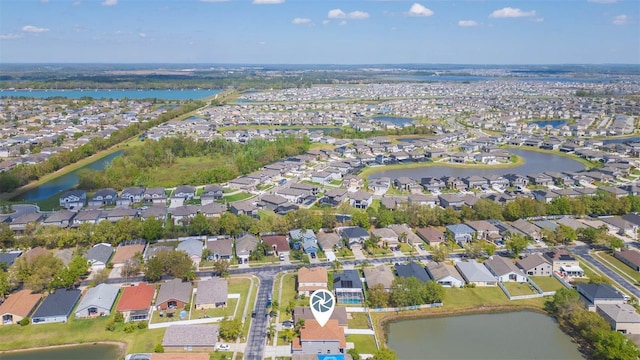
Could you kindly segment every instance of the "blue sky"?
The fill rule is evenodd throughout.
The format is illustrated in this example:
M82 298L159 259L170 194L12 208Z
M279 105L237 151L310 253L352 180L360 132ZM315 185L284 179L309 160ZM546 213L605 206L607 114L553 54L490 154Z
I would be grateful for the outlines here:
M400 0L356 0L344 1L322 0L100 0L0 0L0 62L143 63L357 64L421 63L492 64L640 63L640 0L513 0L509 1L473 0L408 1Z

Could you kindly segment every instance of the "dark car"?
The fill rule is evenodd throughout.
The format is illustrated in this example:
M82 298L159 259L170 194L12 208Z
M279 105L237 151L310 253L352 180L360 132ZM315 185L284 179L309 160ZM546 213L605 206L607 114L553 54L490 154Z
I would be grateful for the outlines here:
M256 311L255 310L251 312L253 313L251 314L252 318L255 318L256 316Z
M316 254L314 253L310 253L311 258L315 258L314 259L316 258Z

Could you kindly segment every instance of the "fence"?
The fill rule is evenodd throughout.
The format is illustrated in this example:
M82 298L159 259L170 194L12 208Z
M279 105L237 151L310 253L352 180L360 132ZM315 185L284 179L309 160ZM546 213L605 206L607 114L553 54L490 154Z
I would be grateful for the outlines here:
M558 273L554 271L552 274L562 285L569 289L573 289L573 288L564 278L557 274Z
M376 312L397 312L411 310L428 309L426 308L442 307L444 303L434 303L432 304L427 304L410 306L406 307L388 308L376 308L370 309L371 311Z

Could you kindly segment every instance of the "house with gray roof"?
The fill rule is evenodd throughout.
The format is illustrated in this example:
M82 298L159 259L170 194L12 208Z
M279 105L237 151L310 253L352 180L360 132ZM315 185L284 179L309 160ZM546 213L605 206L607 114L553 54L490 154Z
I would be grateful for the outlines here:
M67 290L63 289L59 289L48 295L44 300L32 316L32 323L35 324L66 322L71 314L74 307L80 298L81 294L81 290L75 289Z
M186 252L191 259L195 264L199 264L201 260L203 248L203 242L199 239L194 238L190 238L180 242L176 248L176 250Z
M315 321L315 318L311 309L309 306L295 306L292 315L295 324L298 320L306 320ZM329 319L338 321L338 325L346 329L348 326L348 315L345 307L341 306L336 306ZM316 357L314 360L318 359Z
M91 249L89 249L86 254L85 257L90 264L92 271L97 271L105 268L114 251L113 247L109 244L103 243L94 245Z
M177 186L176 188L172 196L172 197L183 198L187 200L192 200L195 196L195 187L188 185Z
M468 284L474 284L477 286L497 286L497 280L491 273L484 265L473 260L471 261L466 261L456 262L455 265L458 270Z
M387 227L395 232L397 236L399 241L402 241L402 238L405 237L407 243L411 245L420 244L422 241L413 231L407 224L395 224L387 226Z
M156 205L165 205L166 207L167 198L165 189L161 187L155 187L151 188L147 188L143 196L144 203L150 203Z
M104 283L92 288L90 288L85 295L76 309L75 314L75 318L91 318L99 316L109 316L112 308L120 290L120 286L116 285L109 285Z
M100 221L99 220L102 214L102 210L98 210L94 209L95 210L86 210L78 212L76 216L72 219L72 227L79 227L82 223L95 224Z
M206 205L214 202L214 201L222 199L223 195L223 188L219 185L208 185L204 187L204 188L202 193L200 197L202 205Z
M614 251L613 256L618 259L630 267L635 271L640 271L640 251L635 249L623 248L622 249Z
M476 231L469 226L465 224L454 224L452 225L447 225L446 229L452 236L455 242L462 246L463 246L472 241Z
M219 325L215 324L203 324L201 325L174 325L167 327L162 341L162 345L166 351L182 351L186 350L206 351L210 352L215 351L216 344L219 332Z
M227 206L224 204L217 203L213 202L210 203L201 205L199 208L199 212L205 216L210 218L213 217L221 217L227 210Z
M342 245L341 239L339 235L334 232L330 232L326 233L320 231L317 235L317 240L319 245L321 249L325 251L332 250L334 246L341 247Z
M637 312L634 307L628 304L603 304L598 306L597 307L596 312L602 316L610 325L612 330L621 332L624 334L640 334L640 316Z
M434 281L446 287L463 287L465 283L464 279L456 269L455 267L449 264L441 262L429 262L426 267L426 270L430 278Z
M87 197L86 191L82 190L69 190L60 196L59 201L59 206L67 209L76 211L84 207Z
M68 227L72 223L72 219L76 216L77 213L66 209L62 209L54 212L45 219L43 221L43 225L48 226L56 226L62 228Z
M169 310L184 309L185 305L191 301L192 287L190 282L184 282L180 279L173 279L166 282L161 285L156 299L156 308L159 310Z
M241 263L248 263L251 252L255 251L256 248L260 240L250 233L247 233L242 236L236 239L235 244L235 249L236 255L239 259Z
M518 269L514 263L509 259L499 256L495 255L490 257L483 263L497 279L501 282L515 282L522 283L527 282L527 278L520 269Z
M111 189L99 189L94 195L88 202L88 207L96 207L111 206L115 205L118 194L115 190Z
M369 289L377 285L381 285L388 292L390 291L393 281L395 277L392 270L387 266L383 264L373 267L365 267L363 270L366 283Z
M24 231L28 223L39 223L44 219L44 215L41 213L25 213L13 219L9 224L9 228L14 231Z
M333 287L337 304L360 304L364 302L364 296L361 279L357 270L343 270L343 273L335 273Z
M585 308L591 311L595 311L598 306L606 304L623 304L627 302L625 296L608 284L600 284L578 283L575 287L585 304Z
M167 215L167 208L164 206L149 206L149 207L142 209L139 214L141 219L144 220L152 218L161 221L164 225Z
M371 236L378 240L378 246L397 247L399 243L398 239L398 235L391 229L387 228L378 228L371 230Z
M207 260L214 261L222 259L230 261L233 256L233 244L234 240L231 238L210 238L206 243L207 249L209 250L210 254Z
M145 189L141 187L130 187L124 189L116 200L116 206L129 206L135 203L140 203L143 199Z
M370 236L369 232L367 232L364 228L355 226L345 227L338 228L338 232L342 239L344 239L350 249L355 246L360 247Z
M521 269L529 276L552 276L553 269L551 261L546 258L539 253L532 253L523 258L517 260L516 265Z
M410 262L406 264L402 264L396 263L395 268L397 276L407 278L412 277L416 278L422 282L427 282L431 280L424 267L420 264L413 261L408 261Z
M227 306L228 294L228 284L226 279L222 278L210 278L212 279L200 281L197 286L195 300L195 308L204 310L205 309L223 307Z

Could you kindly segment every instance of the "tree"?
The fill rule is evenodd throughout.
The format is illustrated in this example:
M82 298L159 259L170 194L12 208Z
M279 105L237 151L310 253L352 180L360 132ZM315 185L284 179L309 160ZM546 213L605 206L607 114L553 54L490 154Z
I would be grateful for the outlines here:
M163 232L163 227L161 221L152 217L145 219L142 223L142 237L149 241L153 241L158 240L162 236Z
M9 280L9 274L5 271L0 271L0 298L4 298L5 296L9 294L11 288Z
M398 358L396 354L393 350L386 348L381 348L376 351L373 355L372 360L398 360Z
M428 281L424 286L425 291L424 294L424 303L427 304L439 303L443 302L445 294L444 289L442 285L434 281Z
M224 339L228 341L234 341L239 338L242 333L242 322L238 318L230 319L225 317L224 319L220 321L219 326L219 336Z
M507 249L511 252L514 258L518 256L522 250L526 248L529 243L529 239L523 235L519 234L512 234L508 241L507 239L506 245Z
M482 248L485 253L489 256L493 256L494 255L497 248L497 246L493 243L488 242L484 242L482 245Z
M640 355L640 349L622 333L615 331L607 331L605 332L600 332L600 337L595 343L595 349L594 354L596 358L608 360L636 360Z
M108 280L111 270L107 268L105 268L96 273L92 280L93 287L94 286L96 286L100 284L104 283Z
M574 329L575 329L586 339L590 342L595 342L598 338L600 332L609 331L610 327L607 321L597 313L580 308L573 310L568 320Z
M544 305L548 310L557 317L559 322L563 322L567 320L575 310L583 308L583 303L577 290L573 289L568 289L563 287L556 291L555 295Z
M11 270L18 281L23 282L25 287L35 292L42 292L43 290L52 289L54 280L59 271L64 268L62 261L54 256L52 253L39 255L30 261L28 261L26 257L20 257L15 263Z
M436 247L432 253L432 260L438 262L442 262L446 260L449 256L449 250L447 246L443 244L440 244L440 245Z
M370 223L369 218L366 212L361 210L354 210L352 216L351 220L353 225L355 226L359 226L367 230L370 228Z
M190 220L188 227L188 231L190 235L207 235L211 234L210 224L208 219L201 213L199 213Z
M214 262L212 266L215 273L222 277L224 277L228 275L228 270L230 265L229 261L223 259L219 259Z
M388 306L389 302L389 292L387 292L382 284L376 284L369 288L367 295L367 303L369 307L376 308L384 308Z
M615 251L616 249L620 249L626 246L623 240L615 236L608 236L608 245L611 250Z
M465 248L465 253L468 257L473 259L477 258L481 256L483 252L483 248L481 243L474 241L475 242L470 242L466 244L465 243L464 250Z

